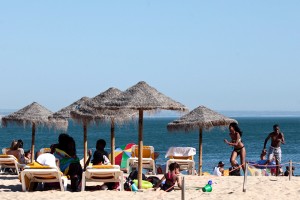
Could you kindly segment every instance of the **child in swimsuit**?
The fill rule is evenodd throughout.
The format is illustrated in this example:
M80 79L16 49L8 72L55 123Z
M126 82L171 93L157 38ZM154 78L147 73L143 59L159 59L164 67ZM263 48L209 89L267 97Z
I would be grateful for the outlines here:
M174 190L175 183L177 182L179 188L181 188L181 180L179 176L178 177L180 167L178 163L174 162L176 163L171 163L169 166L169 172L164 174L164 175L160 181L157 184L155 188L157 189L159 187L163 190L167 192ZM164 180L165 180L165 183L162 185L161 185Z

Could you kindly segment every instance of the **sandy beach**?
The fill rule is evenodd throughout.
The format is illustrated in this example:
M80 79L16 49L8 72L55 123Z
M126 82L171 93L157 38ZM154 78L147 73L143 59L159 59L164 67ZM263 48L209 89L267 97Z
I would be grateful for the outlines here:
M248 177L246 192L242 191L243 182L244 176L237 177L229 176L225 177L203 176L202 177L196 176L185 176L186 188L185 199L299 199L300 191L299 187L300 185L300 177L293 177L290 182L288 177L263 176L257 177ZM15 199L30 200L53 199L59 200L68 199L76 200L77 199L100 199L137 199L181 199L181 190L176 190L168 193L163 191L154 191L150 189L139 192L123 191L124 192L116 191L96 191L74 192L67 191L63 192L57 190L53 190L29 192L21 192L21 185L16 175L0 175L0 184L1 200L8 200ZM213 182L213 191L209 193L202 192L201 188L211 179ZM95 183L97 186L99 183Z

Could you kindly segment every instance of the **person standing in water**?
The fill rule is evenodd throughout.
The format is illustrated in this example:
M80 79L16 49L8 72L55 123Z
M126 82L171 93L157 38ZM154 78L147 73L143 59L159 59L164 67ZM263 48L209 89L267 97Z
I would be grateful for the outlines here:
M280 133L280 129L278 124L274 124L276 125L273 125L273 132L270 133L265 140L262 152L265 153L266 151L266 145L269 139L271 138L271 145L269 148L266 165L275 157L276 165L276 176L280 175L279 174L279 170L281 161L281 156L282 154L280 146L281 144L285 144L284 135L281 131Z
M229 135L231 139L231 142L227 141L229 140L224 139L224 142L230 146L233 146L234 149L233 150L230 158L230 162L232 167L235 168L239 167L239 165L237 161L236 160L237 156L240 156L240 162L242 166L244 173L245 171L245 166L246 150L244 145L242 141L242 132L238 126L238 124L236 123L232 123L229 125L229 129L230 133Z

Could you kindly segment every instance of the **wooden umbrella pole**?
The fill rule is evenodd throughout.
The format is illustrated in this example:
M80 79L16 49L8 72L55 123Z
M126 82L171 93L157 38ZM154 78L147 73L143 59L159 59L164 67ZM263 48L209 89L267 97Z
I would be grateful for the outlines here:
M143 150L143 111L141 108L139 111L139 128L138 145L138 189L141 189L142 187L142 166Z
M247 179L248 171L248 163L245 163L245 168L244 177L243 188L243 192L246 192Z
M289 181L291 181L292 173L292 160L290 160L289 163Z
M36 127L35 123L32 123L32 139L31 152L32 156L31 157L31 162L34 162L35 156L35 151L34 153L35 145L35 131Z
M86 163L87 159L87 124L85 121L83 124L84 138L84 163Z
M181 194L181 200L185 200L185 188L186 190L185 185L185 179L183 175L182 179L182 183Z
M114 165L115 165L115 158L114 154L115 146L115 131L114 122L114 118L111 118L111 164Z
M199 165L198 172L198 176L201 176L202 174L202 128L200 128L199 133Z

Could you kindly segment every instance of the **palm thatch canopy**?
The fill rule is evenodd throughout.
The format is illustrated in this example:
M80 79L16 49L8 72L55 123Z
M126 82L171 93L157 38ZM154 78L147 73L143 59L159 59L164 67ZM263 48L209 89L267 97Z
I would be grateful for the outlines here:
M46 126L50 125L48 118L49 116L53 114L51 111L39 104L35 102L33 102L33 103L9 115L2 118L2 126L6 127L8 123L16 123L22 125L32 125L33 122L37 125L46 125Z
M187 132L194 130L198 130L200 128L205 129L209 129L216 126L227 126L231 123L234 122L238 122L234 119L229 118L210 109L204 106L200 106L178 119L168 124L167 127L169 131L174 131L183 130Z
M45 125L49 127L53 126L56 128L65 128L67 123L66 122L66 121L61 120L56 122L48 120L48 117L53 114L52 112L39 104L35 102L33 102L33 103L25 107L20 110L13 113L7 116L2 118L2 124L5 128L6 127L8 123L16 123L22 125L31 125L32 127L32 141L31 150L32 154L31 161L33 162L34 158L35 134L36 126L42 125L43 126Z
M111 121L111 157L112 164L114 164L114 158L115 140L114 127L116 122L120 124L133 118L137 113L137 111L125 109L123 110L112 110L106 109L98 110L94 108L101 105L102 105L108 102L122 93L119 89L115 88L110 88L91 99L87 101L77 109L71 112L71 116L75 121L82 122L84 127L84 137L86 139L87 131L87 124L93 121L95 122L104 121ZM84 150L87 148L87 142L84 138ZM84 160L86 160L86 153L84 153Z
M77 109L89 99L88 97L82 97L82 98L76 101L70 105L66 107L65 107L49 116L49 119L52 124L64 124L64 126L59 128L65 131L67 130L68 124L68 119L71 117L70 112L75 110Z
M73 120L85 122L96 121L96 122L114 119L115 122L120 123L130 120L136 115L137 115L137 111L131 110L132 109L117 110L103 109L99 110L95 109L95 108L110 102L111 99L115 98L121 94L123 92L118 89L113 87L86 101L79 107L75 110L71 112L71 116Z
M149 86L146 82L142 81L129 88L125 91L109 101L109 102L94 106L98 109L113 109L117 110L122 109L131 109L139 111L139 124L138 147L138 188L142 188L142 165L143 133L143 111L160 110L164 109L165 110L170 110L185 111L189 110L182 104L173 100L170 98L159 92L154 88Z
M65 107L58 111L53 114L50 118L59 119L59 118L63 119L67 119L71 118L70 112L73 111L75 111L77 109L83 104L91 98L88 97L83 97L81 98L70 105L66 107Z
M162 109L167 110L173 110L186 111L189 109L181 103L175 101L170 98L159 92L154 88L149 86L146 82L142 81L129 88L124 92L120 94L115 98L108 102L97 106L98 108L121 109L126 109L149 110L158 110Z
M199 131L199 162L198 175L202 175L202 130L205 129L209 129L216 126L227 126L231 123L233 122L237 123L237 121L220 114L204 106L200 106L183 116L177 120L175 120L167 125L167 129L170 131L176 131L183 130L187 132L190 131L198 129Z

